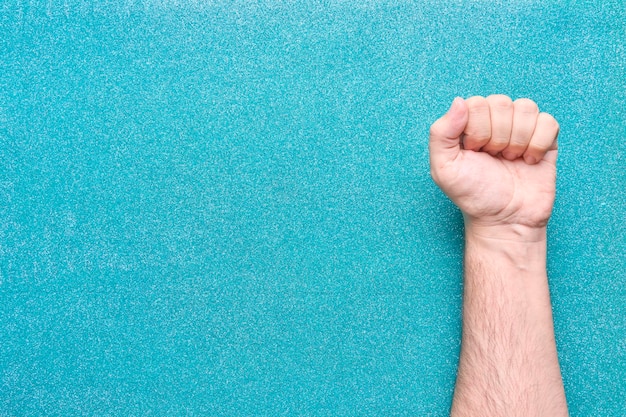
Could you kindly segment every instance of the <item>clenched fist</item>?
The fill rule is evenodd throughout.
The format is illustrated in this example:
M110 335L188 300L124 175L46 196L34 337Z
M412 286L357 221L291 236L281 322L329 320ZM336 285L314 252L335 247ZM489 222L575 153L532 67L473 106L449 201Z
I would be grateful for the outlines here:
M504 95L493 95L486 98L477 96L464 100L460 98L455 99L447 113L430 127L430 154L431 174L435 182L463 212L466 226L487 234L496 231L494 237L510 238L521 234L520 230L545 228L553 207L555 193L558 123L551 115L539 112L537 105L529 99L519 99L515 101Z

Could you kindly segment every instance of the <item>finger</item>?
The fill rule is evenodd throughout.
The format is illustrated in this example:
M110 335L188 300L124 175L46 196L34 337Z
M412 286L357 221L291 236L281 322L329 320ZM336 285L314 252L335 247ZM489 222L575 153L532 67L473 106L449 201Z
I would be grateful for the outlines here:
M543 160L549 162L556 165L558 150L556 147L556 141L554 146L553 144L554 149L551 148L544 156Z
M533 134L536 124L539 112L537 104L531 100L522 98L517 100L513 103L513 122L511 136L508 147L502 151L502 156L509 160L513 160L522 156L526 150Z
M467 105L469 114L467 125L465 129L463 143L464 149L468 149L476 151L480 150L483 146L489 142L491 135L491 124L489 104L485 98L480 96L474 96L465 101Z
M528 146L524 154L525 163L532 164L537 163L546 157L551 160L556 157L557 141L559 130L559 124L550 114L541 112L538 116L535 129ZM548 155L545 155L550 151L554 151Z
M502 95L491 95L485 99L489 104L491 124L491 137L488 143L483 146L482 150L488 152L493 155L497 154L508 146L511 135L513 119L513 102L508 96Z
M460 151L460 137L466 127L468 116L468 111L466 103L463 99L458 97L453 102L447 113L439 119L431 126L429 143L431 164L431 169L437 169L442 166L447 162L456 158Z

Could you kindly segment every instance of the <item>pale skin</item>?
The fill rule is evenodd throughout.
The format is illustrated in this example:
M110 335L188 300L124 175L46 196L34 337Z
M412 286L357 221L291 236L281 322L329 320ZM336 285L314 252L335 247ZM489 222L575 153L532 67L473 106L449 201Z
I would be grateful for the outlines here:
M462 210L465 226L463 320L461 352L451 412L452 417L481 416L548 416L552 417L569 416L557 355L546 267L546 226L552 211L555 195L558 124L552 115L540 112L536 104L528 99L513 100L503 94L486 97L456 98L447 113L431 126L429 147L432 177L439 187Z

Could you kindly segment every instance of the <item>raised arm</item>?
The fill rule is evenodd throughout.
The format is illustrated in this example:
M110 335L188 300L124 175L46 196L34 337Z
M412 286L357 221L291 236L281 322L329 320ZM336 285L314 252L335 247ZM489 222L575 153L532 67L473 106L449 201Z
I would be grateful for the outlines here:
M452 417L473 416L545 416L556 417L569 415L557 356L546 268L546 225L551 214L555 193L558 124L552 116L539 112L536 104L527 98L514 101L505 96L494 95L488 97L456 98L447 114L432 124L430 135L431 176L439 186L464 213L465 230L464 291L461 353L451 413Z

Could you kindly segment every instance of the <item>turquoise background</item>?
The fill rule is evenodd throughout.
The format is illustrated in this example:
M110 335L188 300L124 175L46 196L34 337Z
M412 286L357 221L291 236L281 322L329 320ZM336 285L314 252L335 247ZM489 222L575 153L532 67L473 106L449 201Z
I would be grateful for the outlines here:
M0 3L0 416L42 415L373 416L445 416L451 403L460 341L462 223L458 212L429 179L427 129L455 97L498 93L531 98L561 122L558 198L549 229L549 270L559 353L571 416L626 416L626 394L626 154L626 6L620 1L328 1L324 2L132 0L102 2L6 0Z

